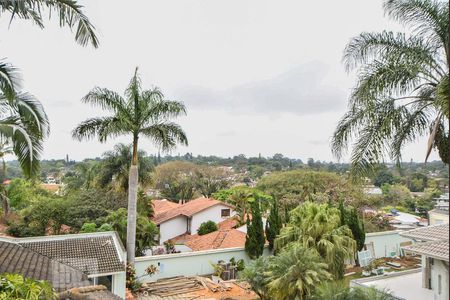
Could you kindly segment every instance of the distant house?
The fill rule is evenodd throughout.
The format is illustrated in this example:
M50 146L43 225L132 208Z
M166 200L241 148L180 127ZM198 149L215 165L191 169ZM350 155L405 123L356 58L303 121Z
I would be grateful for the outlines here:
M216 223L223 221L235 215L235 212L233 206L214 199L204 198L197 198L199 199L192 200L184 204L175 203L168 200L153 200L154 214L152 221L156 223L159 229L159 244L161 244L168 240L184 234L196 234L201 224L210 220Z
M357 279L351 281L349 286L363 286L367 287L372 286L376 288L381 292L387 290L395 297L392 299L415 300L449 300L449 224L441 224L439 225L429 226L406 231L400 233L401 236L411 239L416 242L410 245L401 247L404 252L417 254L421 255L421 268L404 271L396 272L379 276Z
M115 232L96 233L76 234L21 238L0 238L0 273L17 273L29 278L49 281L58 292L80 287L94 285L104 285L110 292L125 299L126 263L126 254L118 236Z
M419 241L411 246L407 246L403 248L406 251L422 255L422 287L433 291L434 300L440 300L449 299L449 224L447 223L412 230L402 233L403 236Z

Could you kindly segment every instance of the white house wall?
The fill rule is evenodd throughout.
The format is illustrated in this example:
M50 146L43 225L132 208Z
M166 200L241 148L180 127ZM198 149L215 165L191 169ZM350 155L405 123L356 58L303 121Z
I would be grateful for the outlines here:
M160 234L160 243L161 245L166 241L170 239L180 235L186 233L187 229L187 220L185 216L179 216L177 217L172 219L165 222L161 223L159 228Z
M198 229L202 223L210 220L216 222L214 223L218 223L227 219L235 215L235 214L234 210L227 206L219 204L208 208L204 210L199 212L192 216L191 227L191 234L196 234ZM228 217L221 217L221 210L223 209L230 209L230 216Z
M441 260L435 259L431 267L431 286L434 293L434 300L449 300L449 278L448 261L447 263ZM441 290L439 294L438 284L439 274L441 277Z

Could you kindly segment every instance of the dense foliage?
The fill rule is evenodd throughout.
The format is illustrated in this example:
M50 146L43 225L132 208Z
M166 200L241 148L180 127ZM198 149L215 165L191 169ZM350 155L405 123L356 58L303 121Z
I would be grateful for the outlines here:
M56 293L48 282L26 278L21 275L17 274L9 274L5 273L0 275L0 299L5 300L13 299L20 300L30 300L51 299L56 299Z
M218 230L218 228L217 224L213 221L210 220L202 223L201 223L197 231L198 235L204 235Z
M271 207L269 217L267 218L265 230L266 239L268 240L269 244L269 249L272 250L274 246L274 243L275 239L279 234L282 227L282 220L278 210L278 202L276 198L274 198Z
M257 258L262 255L264 249L265 241L264 230L260 208L259 201L252 201L251 204L251 215L247 217L246 225L247 229L246 240L245 245L245 249L250 258Z

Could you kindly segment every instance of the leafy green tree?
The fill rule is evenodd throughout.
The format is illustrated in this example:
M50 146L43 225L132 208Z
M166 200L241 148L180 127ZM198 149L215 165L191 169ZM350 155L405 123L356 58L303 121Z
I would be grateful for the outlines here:
M375 164L387 157L399 163L401 159L401 152L405 144L415 141L421 136L431 133L425 161L433 146L438 149L440 157L445 164L449 162L448 144L449 96L449 68L450 62L448 1L408 0L384 0L384 8L386 15L408 27L411 34L389 32L373 33L364 32L350 41L344 52L344 62L348 70L358 69L358 79L349 101L349 110L341 119L334 133L331 145L335 157L341 157L346 151L350 143L354 144L351 155L352 173L356 178L371 172Z
M218 167L206 166L201 166L196 170L195 175L195 189L206 198L210 198L214 193L221 189L227 188L229 185L229 178L228 180L229 173L222 168Z
M69 207L66 201L59 198L42 198L31 206L28 212L25 212L24 219L25 224L28 224L29 227L35 227L39 231L41 235L45 235L48 228L51 228L53 234L59 234L62 225L67 224Z
M216 223L210 220L200 224L199 228L197 231L198 235L204 235L218 230L218 227Z
M96 232L98 231L96 223L84 223L81 228L80 233L89 233Z
M282 227L282 222L278 209L278 202L276 198L274 198L272 202L272 205L269 216L266 222L266 226L265 231L266 237L269 243L269 249L273 250L275 239L280 232L280 231Z
M195 173L199 167L193 163L181 161L172 161L157 166L155 169L155 173L153 178L155 187L161 191L162 196L169 200L176 201L180 200L185 201L191 200L195 194Z
M251 217L247 215L247 232L246 236L245 249L250 258L257 258L262 255L264 250L265 240L263 224L260 209L259 201L253 201L251 204Z
M394 177L392 173L389 170L383 169L379 171L378 171L374 179L374 183L373 184L378 187L380 187L384 184L393 184L394 182Z
M138 75L138 67L135 72L125 92L125 99L115 92L104 88L97 87L92 90L83 98L83 102L98 106L112 113L110 116L91 118L78 125L73 131L73 137L79 140L90 139L97 136L100 142L106 142L108 138L112 138L122 135L132 135L133 147L132 158L129 172L128 195L128 218L127 241L126 245L127 251L127 261L133 266L136 242L136 221L137 217L136 207L138 187L138 141L140 137L147 137L163 150L173 149L179 143L187 145L188 141L185 133L179 125L170 120L186 113L185 106L181 102L165 100L162 92L156 88L149 90L142 90L140 77Z
M261 300L269 300L270 298L268 294L268 289L267 285L268 283L267 274L269 263L268 265L269 260L263 256L260 256L259 258L252 260L247 264L245 266L244 270L238 273L238 277L243 280L249 283L253 291L258 295Z
M281 172L276 172L262 178L257 184L257 188L263 192L272 195L278 199L281 207L287 207L288 211L293 209L305 201L338 203L341 196L345 194L346 202L358 207L360 201L364 198L363 192L360 186L346 180L344 177L334 173L304 169L306 170L296 170Z
M234 206L238 220L238 224L244 224L248 213L251 209L251 202L258 201L260 205L260 209L264 212L269 208L270 202L272 200L272 196L269 195L256 189L245 186L236 186L229 189L224 189L220 190L213 194L213 198L230 204Z
M348 211L346 218L347 219L345 223L350 229L352 232L353 237L356 242L356 249L357 251L361 251L364 247L365 241L365 234L364 225L362 221L360 219L357 210L354 208L349 208Z
M155 237L158 233L158 229L155 224L150 221L147 217L138 214L137 221L136 232L136 236L135 255L140 256L144 255L146 250L150 249L155 243ZM123 243L126 241L127 225L127 211L125 208L121 208L116 211L110 213L103 221L114 229L113 230L117 231L120 238Z
M341 225L340 211L337 208L331 207L327 204L318 204L310 202L306 202L292 210L290 216L290 221L286 226L282 228L274 243L276 252L292 243L297 243L305 247L315 249L328 265L331 273L337 278L342 278L344 270L344 260L353 258L356 250L356 244L351 231L346 225Z
M272 297L271 299L277 300L296 299L300 300L307 299L312 295L316 286L322 282L333 278L331 274L327 271L328 266L314 249L308 248L298 244L294 244L282 251L270 261L269 270L267 274L269 293Z
M40 188L32 181L26 180L22 178L16 178L11 181L7 188L7 194L10 201L10 205L13 209L20 210L30 206L39 196L48 196L49 194L48 192Z

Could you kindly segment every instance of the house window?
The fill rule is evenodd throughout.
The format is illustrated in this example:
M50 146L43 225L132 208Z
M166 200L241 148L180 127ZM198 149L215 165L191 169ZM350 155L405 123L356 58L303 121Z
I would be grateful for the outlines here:
M230 209L222 209L221 212L221 217L229 217L230 215Z

